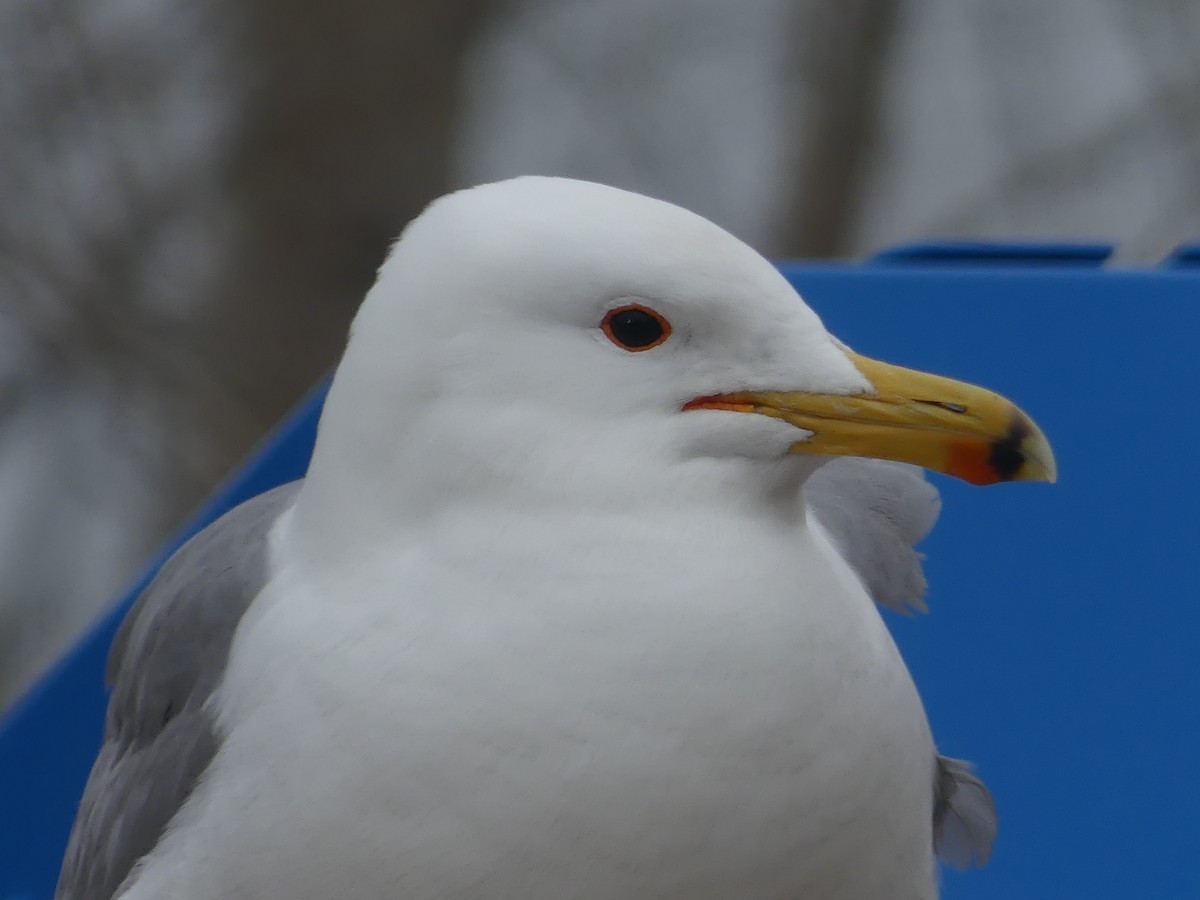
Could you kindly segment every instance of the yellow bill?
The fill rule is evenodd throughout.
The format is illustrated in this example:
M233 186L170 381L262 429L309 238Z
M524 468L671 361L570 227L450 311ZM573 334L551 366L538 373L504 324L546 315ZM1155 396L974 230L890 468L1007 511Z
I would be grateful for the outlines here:
M1056 463L1048 441L1032 419L1011 401L989 390L949 378L907 369L849 352L850 359L874 387L874 393L844 395L775 391L730 393L697 398L687 403L683 409L715 409L762 414L777 418L813 433L811 438L798 441L790 448L792 453L867 457L911 463L979 485L1018 480L1052 482L1056 480Z

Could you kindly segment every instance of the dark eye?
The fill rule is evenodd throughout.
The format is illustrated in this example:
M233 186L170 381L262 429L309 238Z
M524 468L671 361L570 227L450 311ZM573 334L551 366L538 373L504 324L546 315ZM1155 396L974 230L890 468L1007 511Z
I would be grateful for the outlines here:
M664 342L671 335L671 326L664 317L652 309L636 304L631 304L609 311L605 316L601 324L603 331L612 342L623 349L634 352L648 350Z

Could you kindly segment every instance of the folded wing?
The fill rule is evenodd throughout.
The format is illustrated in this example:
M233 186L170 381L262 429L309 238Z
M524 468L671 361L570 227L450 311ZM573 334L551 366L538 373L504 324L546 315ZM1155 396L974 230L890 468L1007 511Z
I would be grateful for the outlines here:
M55 900L110 900L138 860L154 847L171 819L181 807L220 746L206 702L221 681L236 626L268 578L267 536L272 524L293 501L299 482L275 489L235 508L189 541L164 566L123 621L110 653L107 680L112 690L102 748L90 774L68 844Z

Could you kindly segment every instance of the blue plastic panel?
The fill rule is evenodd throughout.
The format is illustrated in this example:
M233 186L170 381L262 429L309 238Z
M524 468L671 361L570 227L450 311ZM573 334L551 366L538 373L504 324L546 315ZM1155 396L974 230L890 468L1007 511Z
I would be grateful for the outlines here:
M1200 385L1200 359L1192 348L1200 329L1200 275L1158 271L1132 272L1063 270L906 272L895 269L814 270L797 267L788 272L829 326L856 350L988 385L1017 400L1037 419L1055 446L1061 477L1058 485L1004 485L982 490L941 478L944 515L925 546L932 614L911 620L887 616L921 691L943 752L974 759L996 796L1001 824L994 860L982 872L947 873L945 896L954 900L1110 897L1200 898L1197 748L1200 743L1199 603L1190 567L1195 557L1200 488L1194 469L1200 429L1190 396Z
M909 620L887 615L924 697L943 752L974 759L997 797L1001 826L993 862L982 871L946 874L945 896L951 900L1090 897L1200 898L1197 748L1200 743L1200 672L1195 645L1200 634L1200 606L1188 567L1194 558L1200 493L1193 466L1200 430L1192 396L1200 382L1200 363L1191 347L1200 329L1200 273L1182 270L1110 271L1081 267L983 268L878 265L785 267L785 271L836 334L864 353L982 383L1013 397L1033 414L1056 445L1061 477L1059 485L1009 485L980 489L938 478L946 502L941 523L926 544L932 615ZM115 613L0 728L0 897L49 898L75 803L98 742L102 713L101 662L119 614ZM235 502L302 473L316 409L310 404L192 524L195 528Z

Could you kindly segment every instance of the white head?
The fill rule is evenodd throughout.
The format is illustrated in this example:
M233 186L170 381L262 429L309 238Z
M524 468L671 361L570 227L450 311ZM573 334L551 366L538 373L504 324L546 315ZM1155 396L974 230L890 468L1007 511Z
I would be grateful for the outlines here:
M878 386L864 374L864 361L839 344L769 262L714 224L677 206L596 184L555 178L526 177L451 194L435 202L405 230L359 312L329 396L301 508L319 506L323 521L342 515L387 522L395 509L407 523L458 497L493 491L545 502L670 501L672 493L702 491L715 466L755 477L754 470L789 473L798 483L820 457L793 454L810 444L815 453L857 452L815 443L803 410L786 406L789 399L871 397ZM666 337L647 348L628 346L654 338L658 326ZM694 403L718 394L737 403Z

